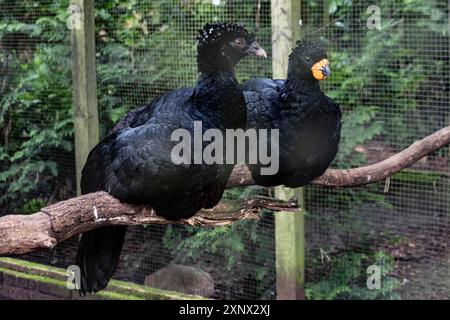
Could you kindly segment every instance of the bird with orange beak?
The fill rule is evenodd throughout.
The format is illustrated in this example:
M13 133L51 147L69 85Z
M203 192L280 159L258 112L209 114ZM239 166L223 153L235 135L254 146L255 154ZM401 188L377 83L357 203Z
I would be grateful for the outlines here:
M341 123L341 111L338 104L324 94L321 89L319 82L331 76L331 67L325 50L315 43L308 41L300 41L289 57L288 75L286 80L277 80L265 78L254 79L247 82L242 86L247 106L247 128L262 129L279 129L279 141L278 145L279 155L279 171L274 175L261 175L261 163L249 165L253 178L258 185L271 186L284 185L290 187L301 187L323 174L333 161L337 152L340 139Z
M320 80L318 81L323 80L331 75L331 72L328 59L325 58L314 64L311 69L313 75L315 79Z

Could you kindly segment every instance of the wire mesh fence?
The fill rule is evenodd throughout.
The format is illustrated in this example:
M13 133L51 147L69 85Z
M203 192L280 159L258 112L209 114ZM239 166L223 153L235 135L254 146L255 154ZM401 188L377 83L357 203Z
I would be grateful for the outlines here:
M448 3L444 1L418 2L378 1L379 17L375 8L368 9L373 3L364 1L334 6L304 4L302 13L306 38L322 39L330 53L334 73L324 90L341 104L345 113L343 141L334 166L342 168L379 161L405 148L415 140L449 124L449 74ZM314 282L317 298L330 293L330 287L335 290L330 297L366 298L449 298L448 234L449 230L449 186L448 147L425 158L411 168L393 176L388 181L357 189L331 190L315 187L307 189L307 243L310 281ZM382 294L364 290L365 267L373 264L383 265L388 277ZM373 19L380 23L380 28L368 28Z
M1 26L0 37L1 86L0 99L2 107L0 113L0 123L2 130L2 143L0 148L2 175L2 192L0 198L3 213L13 205L22 206L27 203L21 196L27 194L26 200L35 200L22 208L24 211L47 201L73 195L74 178L73 173L74 164L71 110L72 98L71 94L70 49L69 34L60 31L60 25L56 25L55 13L59 10L66 10L66 5L52 2L14 1L0 1Z
M114 79L108 83L115 90L118 104L114 106L127 110L145 104L165 92L181 87L194 85L197 77L195 38L199 29L207 22L235 21L246 25L251 29L260 28L259 39L263 47L270 47L270 3L266 2L259 7L254 1L232 2L216 1L193 2L173 1L142 1L128 2L128 8L116 7L106 10L105 14L112 16L107 20L114 22L113 26L104 26L106 41L97 45L97 51L106 52L104 70L106 74L112 72L108 64L116 64L117 52L121 52L120 63L126 68L131 68L130 78L124 81L122 77ZM273 221L268 216L267 221L260 224L243 222L229 228L221 228L217 230L204 230L197 228L154 226L147 228L139 227L128 233L129 237L144 237L145 241L131 241L131 247L122 253L122 264L116 276L132 281L157 283L159 287L219 298L240 298L273 297L274 252L272 239L265 234L267 228L273 234ZM259 75L270 76L271 70L270 63L262 64L250 58L239 64L236 71L240 81ZM111 106L100 103L99 107L106 124L111 114ZM258 273L272 273L272 282L257 281ZM182 271L177 267L182 265L196 268ZM150 275L159 270L159 279L155 280ZM102 25L96 18L97 27L102 29ZM99 69L99 82L104 77ZM254 251L260 252L259 257L255 257ZM129 26L125 33L122 26ZM112 119L111 124L117 119Z
M448 3L444 1L379 1L374 9L369 1L302 1L300 28L303 37L321 42L328 52L334 74L323 85L324 91L341 104L344 111L343 139L334 167L347 168L379 161L406 147L415 140L449 124L449 66ZM305 188L306 222L306 294L310 299L430 299L450 297L449 214L449 149L445 148L384 182L364 187L338 190L309 186ZM47 203L71 197L76 193L73 143L70 30L67 25L69 1L0 1L0 123L2 143L0 150L0 209L3 215L10 212L32 213ZM98 103L102 137L129 110L144 105L167 91L194 84L197 77L195 43L196 32L207 22L232 21L245 24L250 30L256 30L259 41L270 53L271 41L270 1L256 0L234 1L215 0L209 1L164 0L150 1L109 1L95 1ZM264 212L260 222L243 221L227 227L209 229L179 226L129 227L119 269L114 278L222 299L276 299L275 241L273 213ZM59 245L52 251L43 251L27 256L33 260L63 267L74 263L77 245L77 236ZM271 63L248 58L237 66L238 78L241 82L254 77L271 76ZM366 283L369 265L380 266L383 275L382 290L368 290ZM227 191L224 198L247 197L253 194L271 194L273 190L252 187Z

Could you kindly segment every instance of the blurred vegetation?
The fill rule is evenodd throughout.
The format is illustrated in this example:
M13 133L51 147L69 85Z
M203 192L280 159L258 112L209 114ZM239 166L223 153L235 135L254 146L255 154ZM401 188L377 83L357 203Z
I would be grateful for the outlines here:
M383 299L396 300L400 299L400 295L394 290L399 287L399 280L389 275L394 269L394 258L382 251L369 254L351 252L345 252L335 257L329 262L323 262L316 260L310 261L311 265L310 268L317 269L318 273L322 275L320 279L316 282L308 283L306 287L306 295L308 299L323 300L350 299L366 300L369 299ZM367 289L367 282L368 274L366 271L371 264L380 268L380 289Z
M431 46L435 52L448 52L447 6L435 1L424 2L412 0L378 1L383 17L381 30L366 30L368 1L334 0L302 1L304 37L321 41L328 50L334 74L325 85L326 92L340 103L345 111L342 143L334 165L345 169L366 162L363 154L354 152L354 148L375 138L395 148L448 124L450 120L441 113L429 113L428 105L447 106L448 98L443 99L442 91L449 92L448 55L438 58L427 54ZM0 0L0 183L0 214L13 211L28 213L47 203L72 196L74 192L74 182L70 31L66 26L68 0L50 1ZM98 94L102 136L129 110L146 103L168 90L193 84L196 78L194 37L196 29L206 22L228 20L246 23L251 29L259 22L258 36L266 47L270 45L270 1L261 0L261 11L257 13L255 1L220 1L192 0L127 0L95 0ZM213 263L217 272L234 271L234 277L220 280L228 297L274 298L273 218L270 213L264 215L262 222L243 222L227 227L211 229L168 227L162 241L175 260L185 263ZM388 273L392 265L391 260L379 252L363 254L352 253L332 259L329 276L323 279L312 279L307 291L309 298L396 298L389 290L375 294L357 289L354 284L364 278L361 267L369 260L385 259ZM388 207L392 205L377 185L358 191L351 189L341 192L327 190L316 192L316 188L308 188L306 192L307 208L314 212L317 201L342 208L349 221L358 214L358 206L364 202ZM241 81L258 76L271 76L270 63L258 63L249 68L241 66L251 62L245 61L237 69ZM260 189L229 191L226 197L245 196ZM243 293L241 283L250 283L253 291ZM352 266L342 266L343 260L351 262ZM364 236L355 231L355 237Z

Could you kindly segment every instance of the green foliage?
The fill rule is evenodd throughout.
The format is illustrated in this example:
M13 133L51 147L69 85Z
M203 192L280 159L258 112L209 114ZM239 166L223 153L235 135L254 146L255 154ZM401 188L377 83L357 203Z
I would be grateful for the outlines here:
M69 153L73 151L73 128L71 110L71 98L70 75L67 67L70 63L70 52L68 47L61 44L60 29L64 27L63 20L55 17L50 24L48 18L40 17L31 21L23 21L13 18L0 23L0 39L18 39L15 41L24 41L24 46L16 48L4 48L3 55L11 57L3 80L5 84L3 95L0 95L0 125L7 125L11 130L5 138L5 144L0 147L0 167L7 167L0 172L0 203L18 207L30 197L37 194L44 189L50 189L47 196L51 196L61 180L58 180L58 161L53 152ZM26 47L25 43L38 42L32 47ZM62 11L65 7L57 7L52 10ZM49 8L43 7L43 13Z
M400 282L388 274L394 270L394 258L382 251L370 254L365 254L352 252L346 253L332 257L330 262L313 261L312 267L316 269L318 274L322 274L320 281L307 283L305 291L308 299L326 300L339 299L385 299L396 300L401 298L394 290L400 286ZM368 276L366 270L369 265L374 265L379 267L381 272L381 289L368 289L366 284Z
M0 127L6 134L0 147L0 205L13 210L39 194L50 199L73 195L74 189L73 143L70 32L66 25L68 1L46 1L38 5L35 1L0 1L0 66L0 85ZM228 5L215 6L206 1L184 2L173 0L144 1L140 0L123 1L115 0L96 1L96 35L98 94L102 137L129 110L147 103L164 92L194 83L197 76L196 68L194 33L206 22L223 20L236 10ZM254 3L245 5L245 14L241 22L252 23ZM247 69L240 69L239 78L246 79L251 77ZM261 65L260 74L270 74L270 64ZM270 26L266 23L261 26L268 38Z
M430 106L435 110L448 108L448 96L441 90L448 91L448 26L447 5L437 1L380 1L375 4L381 8L381 30L368 30L365 25L369 15L365 9L374 3L367 1L352 1L328 0L325 7L321 1L303 2L303 12L306 12L304 34L309 38L322 40L329 51L333 74L324 84L327 93L338 101L344 110L344 114L341 145L334 166L341 168L348 168L365 164L366 160L363 154L354 151L356 147L375 139L384 145L397 150L449 123L448 112L430 112ZM346 248L351 248L357 243L378 243L381 236L372 234L364 211L367 206L375 206L383 210L395 210L401 200L383 192L384 187L382 183L356 189L332 190L314 187L305 188L307 211L315 213L308 215L309 222L314 226L314 231L324 235L331 234L338 237ZM359 266L369 258L349 250L345 255L334 257L330 267L330 276L322 276L320 269L314 272L322 281L315 280L308 289L310 298L320 299L343 298L398 298L382 291L368 292L364 286L364 269ZM396 194L410 192L412 182L420 190L427 182L418 174L401 173L393 178L409 185L403 187L396 185ZM395 280L387 278L386 288ZM442 154L448 154L448 150L441 150ZM353 285L358 278L359 286ZM430 176L430 180L438 181Z
M339 152L336 157L336 162L339 163L339 167L345 169L360 165L366 161L363 154L354 152L355 146L362 145L366 142L369 141L382 132L382 123L379 121L373 121L376 115L377 110L375 107L363 106L358 106L350 113L345 113L343 117L343 124L341 133L342 137L339 147Z
M214 5L207 1L182 2L173 0L161 0L153 1L133 0L131 1L102 1L97 5L96 26L99 34L103 34L97 44L98 57L97 68L99 83L99 106L102 122L106 130L127 111L138 106L145 104L169 90L194 84L197 77L196 67L195 36L197 30L207 22L228 20L232 10L236 10L232 4ZM254 3L239 6L244 10L238 13L243 18L238 22L253 24ZM237 68L239 79L248 79L253 76L244 68ZM270 75L270 64L258 64L260 75ZM266 23L262 25L260 33L266 38L270 35L270 26Z
M321 4L315 1L304 4L304 10L313 13L308 16L305 34L313 39L321 38L328 48L334 74L326 84L327 93L339 102L344 111L341 145L334 166L341 168L349 168L364 164L366 160L363 154L354 151L356 147L375 139L397 149L448 124L449 120L440 113L432 114L428 111L429 106L446 105L446 97L441 91L433 89L446 75L446 61L429 54L430 49L436 52L448 52L448 41L444 39L448 32L447 23L448 19L444 11L446 7L434 1L427 3L416 1L382 1L376 4L382 9L381 30L367 30L365 23L368 17L366 10L371 3L367 1L359 2L330 0L326 2L326 9L321 13ZM371 186L362 190L328 191L321 192L319 199L315 188L307 190L308 206L311 210L317 201L351 212L351 208L369 200L385 207L390 205L380 191L380 186ZM333 19L328 28L319 28L323 15Z
M36 198L37 199L33 199L23 205L18 211L18 213L25 214L32 214L39 211L41 208L45 207L46 203L46 201L45 200Z
M430 113L427 107L439 105L446 109L448 100L443 98L442 91L448 91L448 61L428 54L431 47L436 52L448 52L448 22L446 5L436 1L382 0L377 3L383 11L382 29L367 31L365 23L369 1L333 0L321 1L302 1L303 22L302 31L306 38L321 39L326 44L334 75L324 83L325 92L338 101L344 110L342 141L334 166L346 168L363 164L366 160L362 154L354 152L355 148L376 138L397 148L450 123L441 112ZM11 210L27 213L37 210L48 202L74 194L73 142L70 32L66 25L68 1L0 0L0 170L0 212ZM96 37L99 110L103 136L128 110L147 103L168 90L193 84L196 78L194 32L206 22L234 19L251 27L255 22L255 1L222 1L218 7L209 1L147 0L96 0ZM213 265L218 273L233 272L233 277L220 280L226 284L231 296L236 297L236 286L250 280L255 289L254 298L274 298L273 218L271 214L264 214L262 222L244 222L225 227L212 229L169 227L163 239L164 247L180 262ZM324 266L316 261L317 273L325 275L307 286L308 297L315 299L348 298L398 298L393 289L399 284L387 275L393 268L393 260L383 252L367 254L349 252L334 256L332 262ZM317 207L339 210L340 220L327 219L338 232L346 232L349 242L365 240L364 221L360 213L362 203L367 203L389 208L393 206L382 192L383 186L373 185L362 190L348 189L344 191L322 190L318 193L316 187L306 188L306 202L309 212L316 212ZM370 264L383 265L384 281L382 291L365 290L365 267ZM258 63L248 69L249 59L236 68L240 81L257 76L270 76L270 63ZM270 47L270 1L262 1L261 22L258 36L264 47ZM260 189L239 189L227 193L225 197L246 197ZM419 183L432 183L416 175L401 174L398 178ZM142 261L130 258L129 262L141 265L148 262L146 257ZM307 219L320 219L318 215L310 214Z
M274 270L273 216L271 212L263 214L261 222L251 221L241 221L228 226L212 228L186 227L172 226L168 227L164 239L164 244L172 253L176 262L191 264L200 264L204 261L209 261L209 267L213 266L215 274L224 274L233 273L233 277L222 281L227 285L229 298L239 298L240 285L251 282L250 286L254 286L253 291L242 297L267 298L273 298ZM251 194L262 193L257 187L250 192L247 190L241 193L240 197L247 197ZM236 196L227 193L225 197Z

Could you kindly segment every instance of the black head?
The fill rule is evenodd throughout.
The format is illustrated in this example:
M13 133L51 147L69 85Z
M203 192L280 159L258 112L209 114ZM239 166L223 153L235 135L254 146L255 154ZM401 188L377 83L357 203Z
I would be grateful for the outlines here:
M203 29L199 30L199 35L197 38L198 43L197 47L198 51L197 60L200 72L209 71L231 70L242 58L248 55L267 57L266 53L256 41L255 35L247 31L244 27L231 23L222 23L218 24L206 24Z
M313 81L318 80L318 81L323 80L331 75L330 66L325 50L315 43L308 41L299 41L296 48L294 49L289 58L289 76Z

